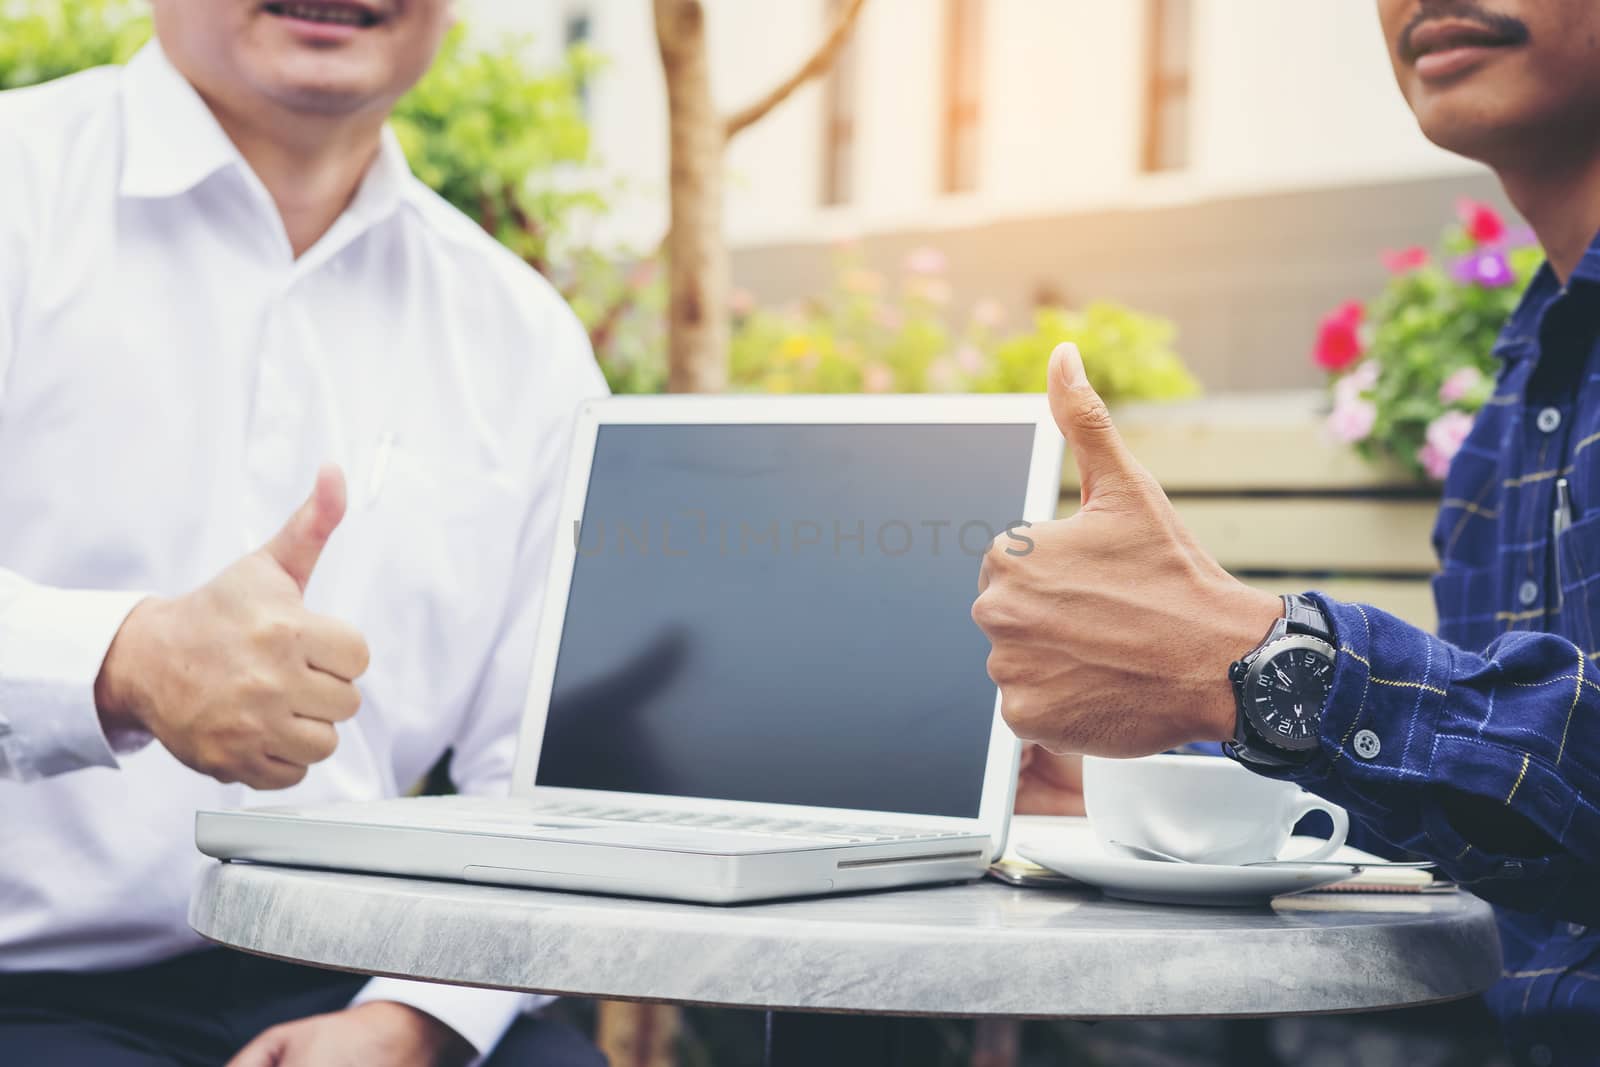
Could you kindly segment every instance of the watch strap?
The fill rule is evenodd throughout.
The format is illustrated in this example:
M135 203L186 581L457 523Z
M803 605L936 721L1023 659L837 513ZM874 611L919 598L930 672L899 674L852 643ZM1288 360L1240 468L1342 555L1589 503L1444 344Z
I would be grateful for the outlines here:
M1282 597L1284 602L1286 628L1287 632L1305 634L1317 637L1332 645L1333 636L1325 614L1317 604L1309 598L1300 594L1287 594Z

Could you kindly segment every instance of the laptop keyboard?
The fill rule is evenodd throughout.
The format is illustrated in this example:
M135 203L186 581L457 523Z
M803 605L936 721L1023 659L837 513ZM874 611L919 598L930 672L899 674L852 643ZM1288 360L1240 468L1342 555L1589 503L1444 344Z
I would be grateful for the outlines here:
M700 828L783 837L823 838L847 842L880 842L913 839L934 839L965 836L961 833L931 831L919 828L887 825L864 825L701 812L689 812L582 805L540 804L538 814L558 817Z
M621 808L609 805L526 805L525 801L488 797L415 797L380 805L350 805L297 811L301 816L339 821L350 818L350 808L387 825L414 827L462 825L501 832L524 832L542 824L551 829L609 824L641 824L747 833L768 837L834 841L845 844L919 840L930 841L971 836L957 830L927 830L907 825L876 824L871 825L711 813L707 811L663 811L657 808Z
M546 825L560 826L567 819L572 827L610 823L643 824L725 831L793 839L820 839L844 843L875 843L908 840L935 840L964 836L968 834L887 824L863 825L815 820L772 818L702 812L687 812L588 804L554 804L546 802L530 805L503 798L453 796L433 798L413 798L387 807L383 818L392 825L437 826L444 811L449 822L505 831L524 831L544 820L560 820ZM341 818L340 810L334 807L323 814L329 818Z

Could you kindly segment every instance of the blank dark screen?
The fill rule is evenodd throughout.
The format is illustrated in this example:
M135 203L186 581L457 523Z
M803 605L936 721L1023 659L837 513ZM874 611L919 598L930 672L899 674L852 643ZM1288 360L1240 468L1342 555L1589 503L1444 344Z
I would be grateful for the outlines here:
M963 817L978 815L995 695L985 667L989 646L970 618L981 554L1022 512L1033 438L1032 425L766 425L610 425L599 428L581 526L560 532L577 551L537 779L548 786Z

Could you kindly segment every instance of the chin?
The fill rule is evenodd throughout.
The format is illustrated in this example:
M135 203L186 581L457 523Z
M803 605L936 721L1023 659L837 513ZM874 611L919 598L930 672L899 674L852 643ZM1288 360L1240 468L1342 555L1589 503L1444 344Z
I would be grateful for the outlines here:
M1444 94L1431 94L1413 104L1420 130L1428 140L1437 146L1460 156L1491 165L1508 150L1523 142L1526 129L1537 124L1508 106L1504 97L1456 91Z
M344 114L362 110L386 100L387 79L362 65L339 60L308 63L296 60L274 71L264 82L273 98L292 110L314 114Z

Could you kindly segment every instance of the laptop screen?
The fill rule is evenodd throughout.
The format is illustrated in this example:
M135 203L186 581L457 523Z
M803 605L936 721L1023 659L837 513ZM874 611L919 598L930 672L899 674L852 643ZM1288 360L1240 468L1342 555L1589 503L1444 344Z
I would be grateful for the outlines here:
M545 786L975 818L979 812L996 692L985 670L989 645L969 616L982 554L1021 516L1035 432L1032 424L600 425L581 524L559 534L574 539L577 552L536 781ZM1031 548L1026 529L1013 529L1017 552Z

